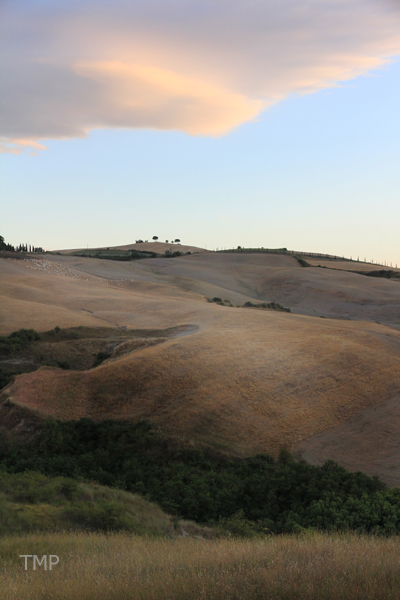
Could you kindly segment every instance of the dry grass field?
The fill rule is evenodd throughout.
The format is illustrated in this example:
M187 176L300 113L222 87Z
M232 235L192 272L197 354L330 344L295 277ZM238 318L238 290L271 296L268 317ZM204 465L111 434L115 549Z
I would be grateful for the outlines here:
M307 261L310 265L315 267L319 266L328 268L341 270L367 272L385 270L392 270L400 273L400 268L396 268L396 266L385 266L379 265L372 263L367 263L355 261L351 261L345 260L346 261L335 260L313 259L307 259Z
M134 346L131 351L118 353L98 367L84 371L65 371L48 367L19 377L3 391L1 398L43 416L50 414L63 419L87 416L95 418L151 419L167 432L195 444L207 444L241 456L263 451L276 455L283 446L293 449L302 441L337 427L367 410L359 424L370 423L363 455L376 456L369 471L392 484L400 484L400 466L386 470L388 457L398 464L397 421L389 441L382 432L386 421L368 410L387 411L387 402L399 392L400 358L400 282L327 269L302 268L293 257L262 254L218 254L210 252L171 259L145 259L129 263L68 256L48 256L27 260L0 260L1 302L0 334L7 334L23 327L43 332L58 326L62 328L84 326L118 328L156 330L186 325L176 336L168 336L155 345ZM242 307L245 301L275 301L292 308L292 314ZM206 301L214 296L230 301L235 307L220 306ZM355 451L351 469L364 468L365 462ZM332 442L323 457L340 456ZM383 444L379 457L375 450Z
M167 243L159 241L152 241L148 242L144 242L110 247L106 248L106 247L90 249L89 250L122 250L124 251L129 250L148 251L163 254L167 251L179 251L183 253L197 253L208 252L205 249L198 247L177 243ZM84 249L64 250L60 250L61 254L68 254L74 252L84 252L88 249L82 248Z
M2 600L130 600L290 600L396 600L400 598L400 544L398 538L378 539L371 536L341 535L330 536L311 533L303 537L287 536L269 537L257 540L147 539L127 535L75 534L32 535L4 538L0 542L0 556L2 563L0 582ZM49 570L38 567L32 570L32 559L28 559L26 572L20 554L57 555L60 563Z

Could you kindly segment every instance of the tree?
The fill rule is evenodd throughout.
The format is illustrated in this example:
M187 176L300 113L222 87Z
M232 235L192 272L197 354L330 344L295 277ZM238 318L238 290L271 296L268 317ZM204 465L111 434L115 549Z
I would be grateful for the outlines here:
M169 243L169 241L167 240L164 242Z
M11 244L5 243L4 238L3 236L0 236L0 250L6 250L13 251L16 249Z
M180 239L175 239L175 243L180 243Z
M153 238L153 241L157 241L158 240L158 236L153 236L152 240Z

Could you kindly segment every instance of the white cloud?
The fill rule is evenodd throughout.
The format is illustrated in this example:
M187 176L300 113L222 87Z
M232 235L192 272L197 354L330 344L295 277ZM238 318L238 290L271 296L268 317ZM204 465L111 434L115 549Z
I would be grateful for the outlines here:
M94 128L138 128L175 129L194 135L220 135L257 116L265 108L293 93L302 94L333 86L384 65L390 57L400 54L400 15L396 3L361 0L149 0L145 2L121 0L97 2L90 0L59 2L56 7L47 0L34 4L21 0L4 4L0 32L2 38L0 63L3 92L0 97L0 134L3 138L2 151L19 152L25 148L40 149L39 139L83 137Z

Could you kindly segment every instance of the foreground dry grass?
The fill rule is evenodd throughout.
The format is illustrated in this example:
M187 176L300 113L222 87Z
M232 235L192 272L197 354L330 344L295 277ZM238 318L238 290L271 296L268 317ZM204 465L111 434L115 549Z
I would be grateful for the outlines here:
M126 600L196 599L233 600L239 599L364 600L400 599L400 542L398 538L383 539L352 535L318 535L273 537L262 540L246 540L146 539L121 535L58 534L50 535L7 538L0 542L2 566L0 577L1 596L3 600L65 600ZM61 563L51 571L24 569L23 561L18 554L57 554Z

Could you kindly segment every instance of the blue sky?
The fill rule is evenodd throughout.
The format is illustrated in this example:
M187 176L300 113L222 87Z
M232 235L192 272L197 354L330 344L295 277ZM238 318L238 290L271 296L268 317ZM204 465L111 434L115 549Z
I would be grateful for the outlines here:
M364 37L357 41L357 25L347 33L341 59L332 65L342 43L335 32L332 48L317 36L314 46L303 52L299 41L297 66L283 42L281 55L274 39L279 70L272 59L259 66L256 60L263 47L270 48L272 32L265 31L256 48L253 43L254 27L245 31L243 66L238 67L237 55L228 63L232 40L215 38L216 62L200 61L202 44L208 45L209 38L188 41L188 65L174 59L174 42L170 44L168 61L152 47L150 33L141 40L142 64L151 65L139 68L126 56L138 56L139 49L115 50L117 42L111 37L102 56L94 42L81 44L74 68L80 88L64 69L67 43L58 46L57 82L71 99L68 104L54 92L54 71L40 71L30 80L22 58L32 52L25 46L13 50L16 65L9 82L13 104L5 107L9 115L2 134L8 146L20 153L4 152L0 157L2 189L1 234L11 243L25 242L51 249L124 244L158 235L161 240L179 237L183 243L218 248L242 245L299 249L400 263L399 225L400 221L400 65L395 55L400 36L393 33L390 46L386 19L382 20L382 40L367 48ZM80 81L101 81L107 93L112 90L118 101L86 101ZM124 95L140 98L147 110L133 114L118 100ZM158 14L156 28L149 15L144 15L167 44L171 19L164 23ZM40 69L47 52L55 55L50 42L37 53ZM207 27L219 19L219 13L205 16ZM360 12L365 15L371 4L358 2ZM219 67L229 74L220 86ZM367 57L367 67L360 68L362 53ZM26 102L15 102L22 90ZM31 31L33 49L37 44L35 32ZM316 27L312 19L307 25L307 32ZM182 110L182 97L191 100ZM7 44L3 43L2 54L7 56ZM97 122L92 119L91 106L96 113ZM297 30L291 16L291 29Z

